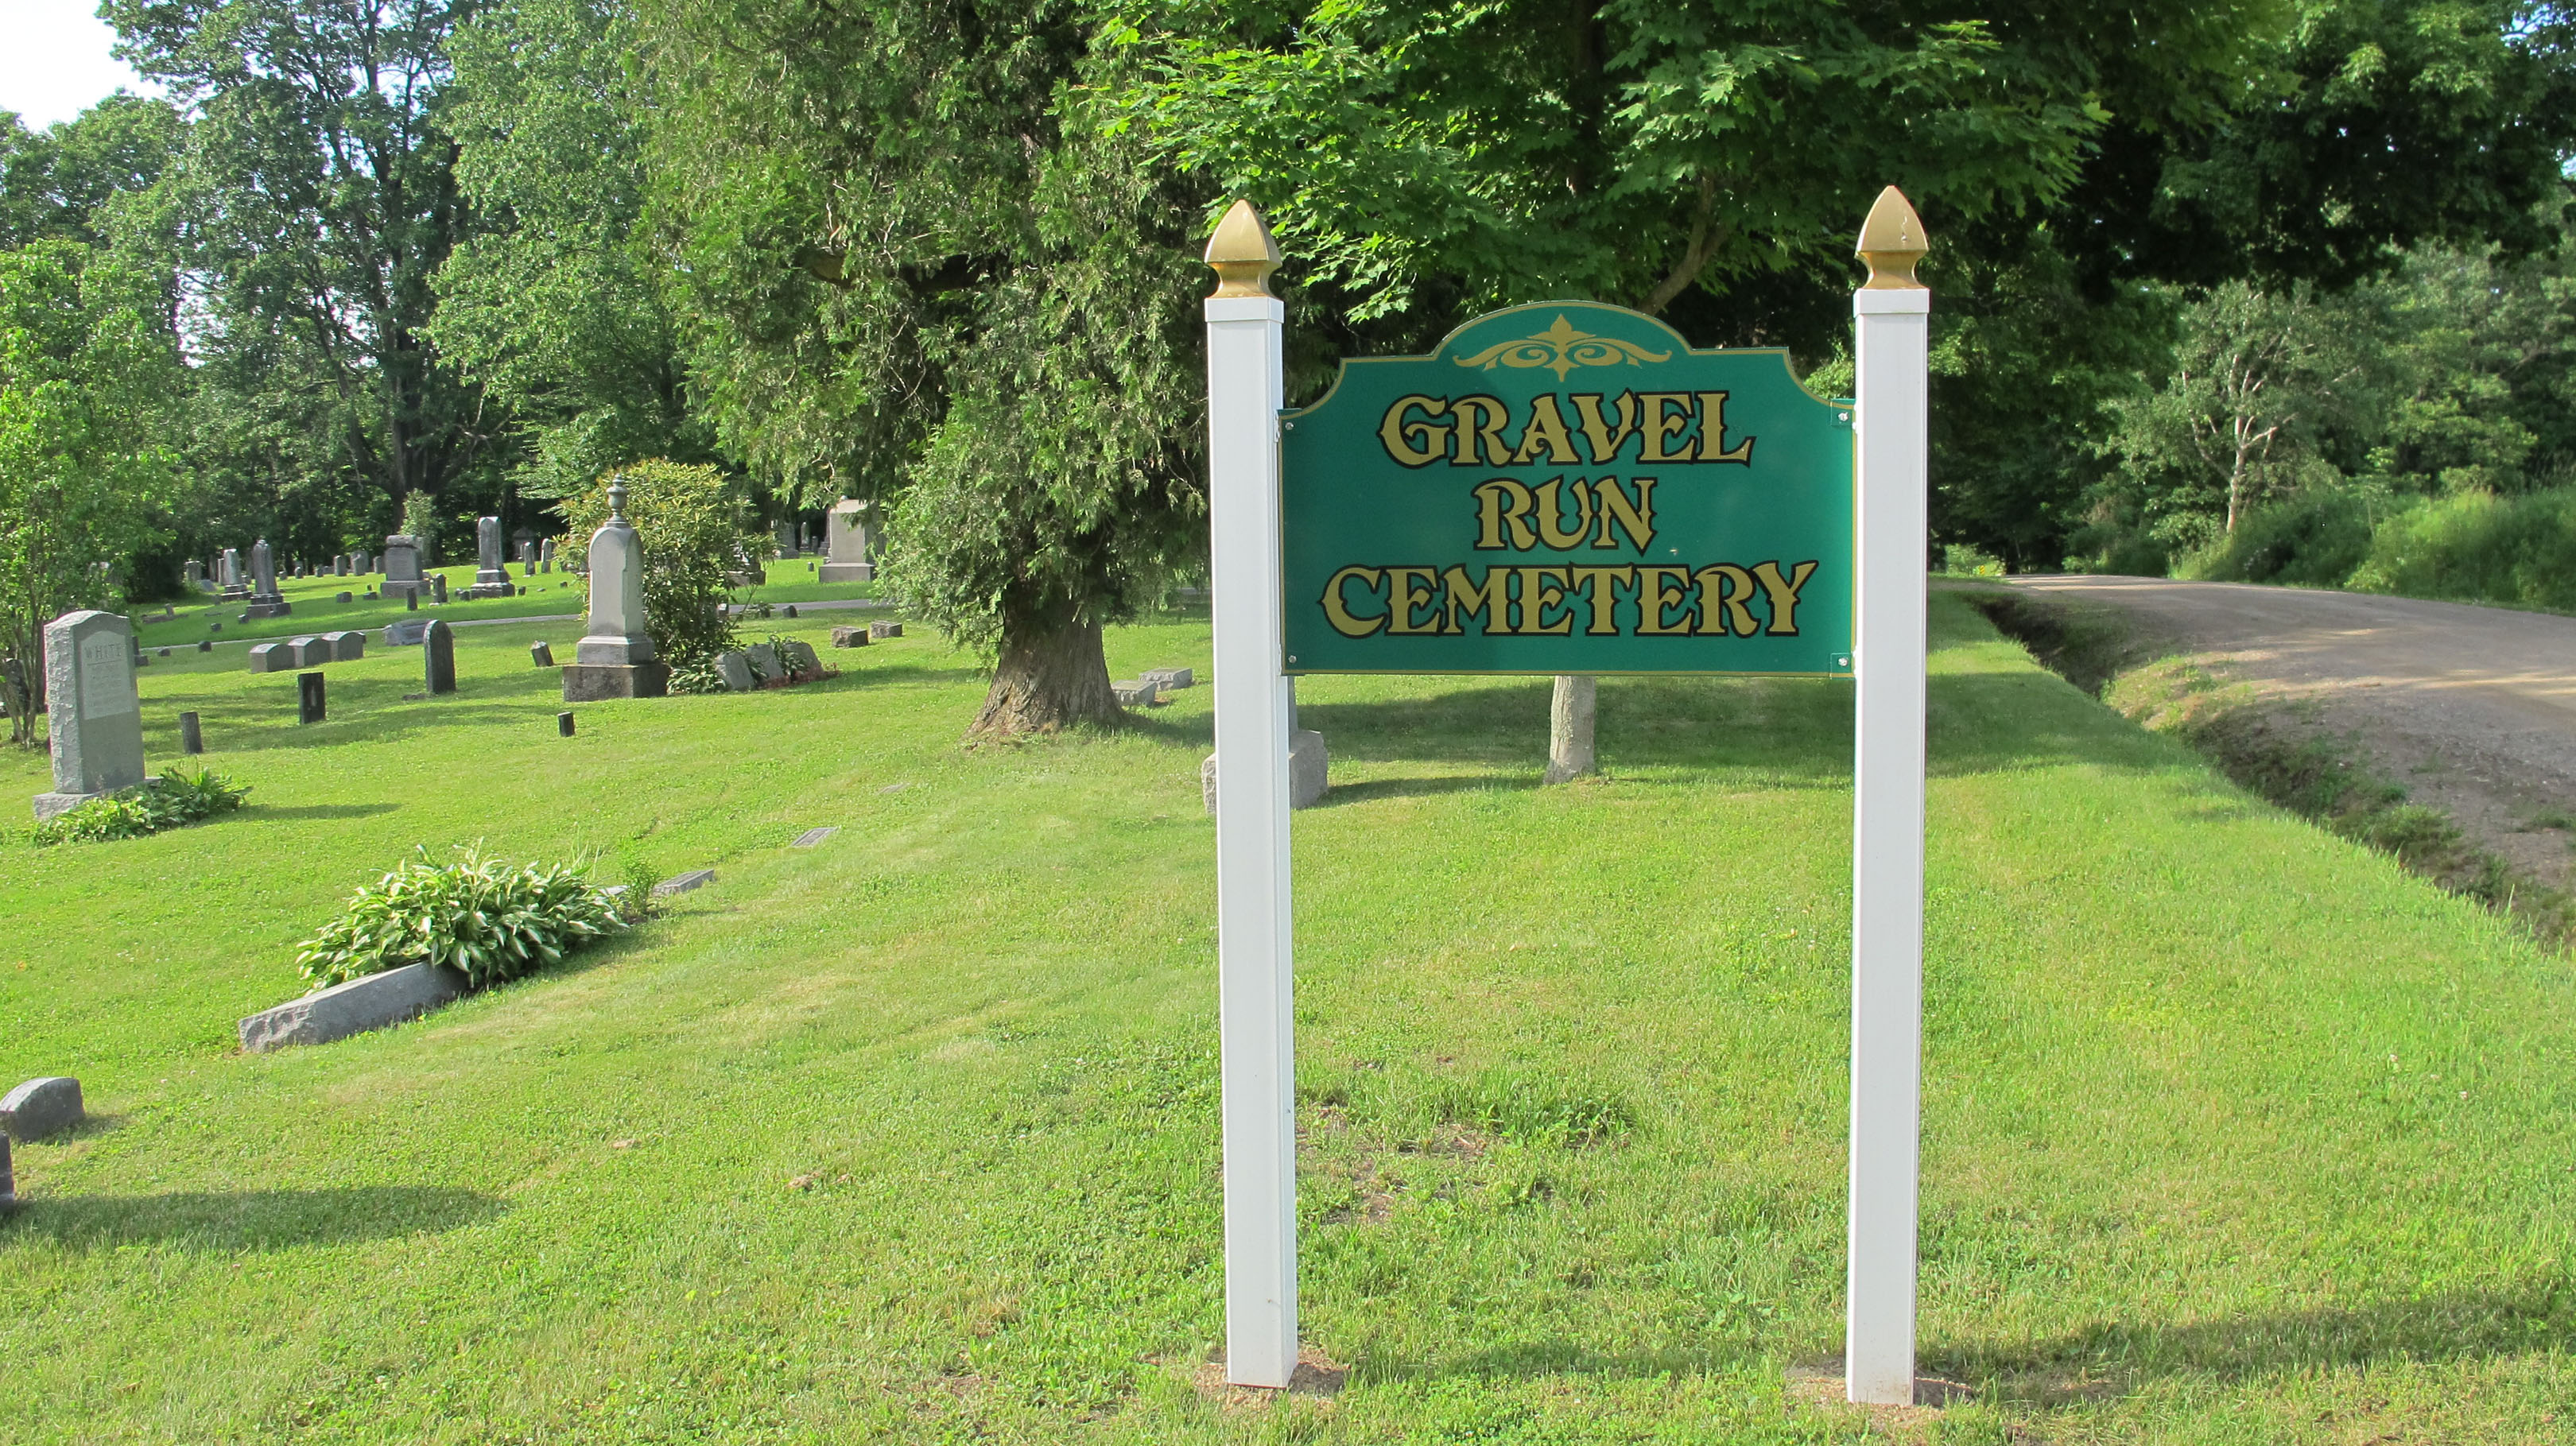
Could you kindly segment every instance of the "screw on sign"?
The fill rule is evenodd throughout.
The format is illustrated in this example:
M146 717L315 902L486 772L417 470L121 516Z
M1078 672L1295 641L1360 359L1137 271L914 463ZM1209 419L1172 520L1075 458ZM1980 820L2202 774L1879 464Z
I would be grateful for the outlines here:
M1428 356L1348 359L1322 401L1282 417L1284 310L1266 284L1283 257L1259 213L1238 200L1204 253L1220 284L1202 305L1207 325L1228 1378L1238 1385L1286 1387L1298 1361L1289 754L1295 672L1583 675L1626 672L1845 677L1855 680L1854 932L1846 1394L1857 1403L1914 1401L1924 767L1927 291L1911 274L1926 245L1912 207L1890 186L1868 214L1857 250L1871 274L1854 296L1856 398L1834 403L1805 392L1775 349L1696 350L1654 317L1579 300L1514 307L1467 322Z

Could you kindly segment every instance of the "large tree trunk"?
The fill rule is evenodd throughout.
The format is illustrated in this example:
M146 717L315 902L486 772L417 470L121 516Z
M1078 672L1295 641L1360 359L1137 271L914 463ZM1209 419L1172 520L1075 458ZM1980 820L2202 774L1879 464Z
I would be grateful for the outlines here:
M1542 781L1546 784L1559 784L1597 773L1595 738L1597 679L1590 675L1559 675L1555 680L1552 697L1549 761Z
M971 738L998 738L1055 731L1076 723L1116 724L1125 718L1113 695L1103 653L1102 631L1098 623L1072 623L1047 632L1033 624L1006 624L996 672L986 700L967 734Z

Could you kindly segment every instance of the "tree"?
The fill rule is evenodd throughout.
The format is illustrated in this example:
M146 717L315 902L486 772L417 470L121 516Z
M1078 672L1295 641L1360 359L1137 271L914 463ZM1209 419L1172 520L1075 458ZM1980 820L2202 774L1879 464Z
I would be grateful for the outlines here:
M656 204L676 233L675 283L687 313L692 380L727 446L771 486L811 507L841 495L892 497L888 582L955 638L995 656L995 680L972 731L1005 734L1116 720L1099 631L1152 597L1161 574L1204 553L1203 506L1193 464L1202 415L1193 321L1206 193L1176 183L1138 142L1103 125L1091 98L1129 53L1098 51L1071 4L648 0L640 9L655 81Z
M2232 533L2247 511L2278 489L2314 451L2315 439L2337 412L2351 407L2363 385L2365 354L2348 331L2303 288L2268 294L2242 281L2227 283L2185 311L2172 375L2153 393L2116 403L2121 425L2113 440L2123 471L2157 499L2151 511L2163 514L2221 512L2223 533Z
M436 302L430 280L475 220L454 179L455 142L438 127L452 72L445 47L474 0L360 0L320 7L291 0L107 0L102 11L124 37L118 52L196 112L186 152L161 183L186 222L181 263L195 291L189 339L208 398L196 449L232 476L218 492L303 495L283 512L282 542L319 553L387 527L413 491L445 495L491 462L496 429L477 390L442 364L424 329Z
M0 520L0 645L20 665L6 677L12 742L31 743L42 696L41 638L44 625L66 611L115 603L123 586L115 565L152 540L174 485L176 459L161 439L161 420L180 379L174 355L156 322L158 291L150 278L65 239L47 239L0 253Z
M514 476L523 495L556 498L589 488L602 472L646 456L708 461L714 454L713 428L691 408L678 328L659 283L670 261L645 222L652 109L645 74L633 64L634 24L626 8L599 0L517 0L487 9L453 38L456 88L443 122L458 141L457 181L482 218L436 276L440 308L424 329L442 351L525 429L528 445Z

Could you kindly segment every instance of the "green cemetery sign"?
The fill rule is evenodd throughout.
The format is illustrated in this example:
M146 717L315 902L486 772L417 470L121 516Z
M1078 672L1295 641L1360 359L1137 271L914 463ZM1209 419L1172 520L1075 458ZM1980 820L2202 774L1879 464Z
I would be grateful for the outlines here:
M1851 674L1855 556L1852 406L1819 401L1794 379L1781 350L1692 351L1674 331L1639 312L1569 301L1516 307L1485 316L1452 333L1431 356L1346 360L1334 389L1315 406L1286 415L1281 452L1286 672Z

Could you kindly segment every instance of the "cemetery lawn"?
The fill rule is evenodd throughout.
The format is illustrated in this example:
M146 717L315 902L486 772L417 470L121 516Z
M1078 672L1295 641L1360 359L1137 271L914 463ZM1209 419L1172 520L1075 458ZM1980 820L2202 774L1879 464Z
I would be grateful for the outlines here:
M1331 742L1334 791L1297 820L1304 1313L1311 1349L1349 1374L1339 1394L1250 1402L1197 1384L1221 1335L1211 827L1198 802L1210 694L1193 688L1123 732L964 752L956 742L984 687L971 662L923 636L835 654L837 681L754 695L581 705L577 738L555 737L556 676L526 663L539 623L460 632L460 695L420 703L416 649L329 667L331 722L297 728L294 679L184 653L142 675L154 766L176 766L176 711L202 712L212 765L256 788L243 814L150 839L39 850L0 840L0 1080L78 1074L97 1121L16 1156L25 1209L0 1228L0 1439L12 1442L1840 1442L2517 1442L2576 1438L2576 1014L2567 967L2485 912L2257 801L2063 684L1946 594L1934 609L1922 1366L1977 1393L1936 1419L1880 1421L1798 1400L1785 1375L1839 1349L1848 914L1848 690L1830 682L1605 679L1601 782L1542 791L1545 679L1328 678L1303 683L1303 720ZM232 1052L234 1020L297 993L290 949L346 892L410 852L478 842L513 857L585 855L720 876L637 933L408 1027L265 1057ZM1203 617L1113 630L1112 671L1209 662ZM42 759L6 754L0 796L19 831ZM830 615L776 626L822 645Z

